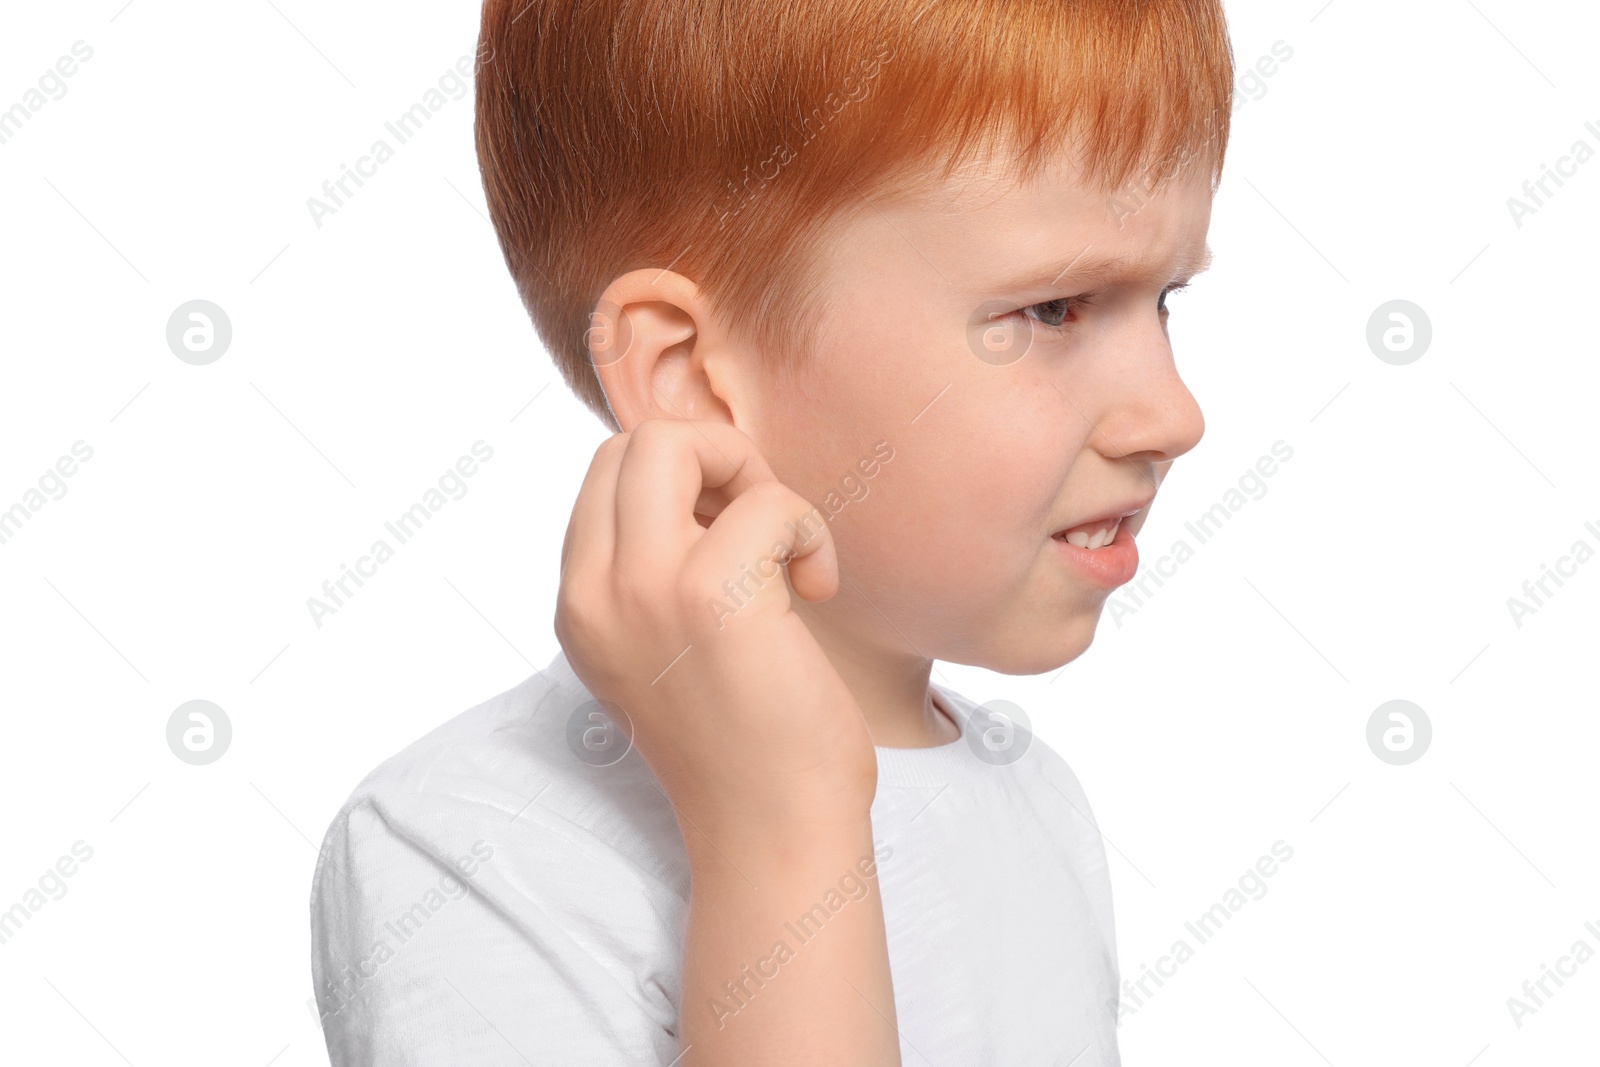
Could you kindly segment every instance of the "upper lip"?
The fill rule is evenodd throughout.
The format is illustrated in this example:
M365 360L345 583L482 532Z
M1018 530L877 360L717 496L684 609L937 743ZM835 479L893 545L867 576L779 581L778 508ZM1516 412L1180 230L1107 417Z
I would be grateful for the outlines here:
M1108 523L1132 516L1150 505L1154 499L1152 494L1140 499L1106 509L1091 516L1057 528L1056 534L1075 528L1100 522Z

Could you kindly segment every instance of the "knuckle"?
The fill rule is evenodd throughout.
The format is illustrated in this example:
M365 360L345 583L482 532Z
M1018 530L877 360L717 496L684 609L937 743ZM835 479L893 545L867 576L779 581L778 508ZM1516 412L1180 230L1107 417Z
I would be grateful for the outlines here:
M602 440L596 448L591 463L591 469L608 466L613 466L619 462L627 449L630 433L616 433Z
M764 512L776 512L788 509L795 505L798 498L794 492L780 482L773 480L757 482L747 492L753 495L755 505Z
M617 610L620 616L630 621L633 626L651 630L661 627L661 596L656 581L630 580L620 575L616 590Z
M656 448L673 434L673 420L657 417L651 417L640 422L631 432L630 437L642 447Z
M678 575L674 591L680 608L699 610L707 601L722 596L722 586L733 573L724 560L696 562L683 568Z
M557 594L554 621L555 632L565 646L567 637L580 644L590 642L599 637L603 629L604 612L600 608L599 600L587 586L569 580L562 583Z
M771 507L786 496L786 491L780 483L769 480L760 480L751 484L738 494L738 499L748 498L749 502L746 506L764 510Z

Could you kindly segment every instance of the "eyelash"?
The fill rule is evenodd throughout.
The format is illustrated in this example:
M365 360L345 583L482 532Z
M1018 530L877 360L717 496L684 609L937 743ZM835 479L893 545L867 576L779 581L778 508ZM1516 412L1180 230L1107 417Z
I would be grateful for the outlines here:
M1092 306L1097 302L1088 296L1062 297L1029 305L1018 309L1018 313L1026 315L1031 321L1047 330L1065 332L1074 320L1065 318L1075 310ZM1063 321L1059 323L1051 323L1027 313L1037 308L1061 304L1067 305L1062 311ZM1158 297L1158 310L1165 311L1167 297L1188 287L1189 282L1167 286Z

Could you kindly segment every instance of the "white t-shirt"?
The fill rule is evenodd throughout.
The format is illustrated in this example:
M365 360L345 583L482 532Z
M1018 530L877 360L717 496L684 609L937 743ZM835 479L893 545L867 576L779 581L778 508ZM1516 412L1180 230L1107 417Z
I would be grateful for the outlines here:
M561 653L545 671L446 722L376 768L358 785L327 831L314 878L311 909L314 995L334 1067L667 1066L677 1060L680 977L690 871L676 819L643 758L602 718ZM870 814L903 1059L905 1067L1120 1067L1116 1038L1117 966L1107 862L1088 802L1072 770L1036 736L1013 734L1009 762L988 762L978 727L995 723L972 702L935 682L939 702L962 722L963 739L931 749L877 748L880 778Z

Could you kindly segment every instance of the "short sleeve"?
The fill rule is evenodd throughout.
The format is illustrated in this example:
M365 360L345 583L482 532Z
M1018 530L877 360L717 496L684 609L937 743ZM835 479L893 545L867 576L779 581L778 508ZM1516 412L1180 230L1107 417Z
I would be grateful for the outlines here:
M489 798L392 789L353 797L332 823L319 856L311 900L312 960L316 1002L333 1067L525 1067L529 1064L625 1065L672 1062L679 1054L676 1037L680 902L583 828L534 803L522 810Z

